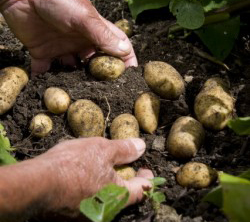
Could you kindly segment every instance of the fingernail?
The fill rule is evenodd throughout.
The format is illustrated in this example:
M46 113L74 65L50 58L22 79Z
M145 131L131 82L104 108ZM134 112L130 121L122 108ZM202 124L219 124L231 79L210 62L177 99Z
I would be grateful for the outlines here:
M132 138L134 139L130 139L130 140L134 145L137 150L139 156L140 156L145 152L146 146L145 142L141 139L137 138Z
M118 46L119 50L125 52L129 53L130 51L130 45L124 41L120 40Z

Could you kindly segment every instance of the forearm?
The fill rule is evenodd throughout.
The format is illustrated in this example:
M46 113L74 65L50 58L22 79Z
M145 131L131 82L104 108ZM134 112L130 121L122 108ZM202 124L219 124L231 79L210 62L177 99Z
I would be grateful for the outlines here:
M55 200L52 201L53 198L58 191L56 189L55 178L50 176L50 171L53 171L52 167L49 163L39 162L39 159L35 159L31 160L25 161L24 162L9 166L0 167L0 221L9 222L9 221L13 222L18 218L18 222L39 212L40 213L45 210L49 209L54 207L50 204L55 202Z

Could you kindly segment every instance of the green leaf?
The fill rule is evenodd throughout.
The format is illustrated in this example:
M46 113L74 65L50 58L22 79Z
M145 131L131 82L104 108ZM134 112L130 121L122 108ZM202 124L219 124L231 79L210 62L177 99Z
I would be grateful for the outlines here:
M165 201L166 199L165 195L163 194L165 193L159 192L155 192L152 194L152 198L154 202L161 203Z
M136 19L138 15L139 14L145 10L154 9L159 9L159 8L167 6L169 4L169 0L128 0L129 7L133 18Z
M250 170L249 170L247 171L246 171L239 175L239 177L246 179L250 181Z
M250 182L249 180L234 176L229 175L224 173L224 174L220 175L220 179L223 192L223 209L225 213L230 219L230 221L235 222L249 222L250 214Z
M232 49L234 45L235 40L238 36L240 28L240 17L236 17L229 20L222 22L214 24L208 25L196 31L195 32L216 58L220 60L223 60L228 56Z
M219 186L215 188L206 195L202 200L203 201L211 202L212 203L221 208L222 208L223 204L223 199L222 190L221 186Z
M239 0L204 0L202 1L203 7L205 11L206 12L216 9L218 9L229 4L230 3L237 1Z
M200 2L193 0L171 0L169 7L171 12L175 15L177 19L177 23L181 26L188 29L195 29L199 28L204 24L205 18L204 14L204 10Z
M236 134L241 135L250 135L250 117L240 117L242 118L237 118L229 121L228 124L229 128L231 128Z
M153 184L155 187L161 185L165 184L166 183L166 179L161 177L153 177L155 178L149 180L153 183Z
M129 197L129 193L127 189L123 187L120 187L114 184L109 184L103 188L97 193L92 197L81 201L80 206L80 211L86 216L90 219L95 222L108 222L112 221L117 214L124 208L127 202Z
M2 124L0 124L0 166L5 165L12 164L17 162L16 159L8 152L14 150L11 146L10 142L7 136L6 137L6 132Z

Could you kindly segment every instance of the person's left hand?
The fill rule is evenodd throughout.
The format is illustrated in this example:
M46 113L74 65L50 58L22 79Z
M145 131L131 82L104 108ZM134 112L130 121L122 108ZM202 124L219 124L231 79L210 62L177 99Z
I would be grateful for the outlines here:
M58 58L66 65L75 65L75 55L79 55L83 61L95 53L97 48L108 54L119 57L123 59L127 67L132 66L137 66L137 60L132 46L127 36L113 24L106 20L98 13L89 0L2 0L0 3L0 10L12 31L16 36L28 49L32 58L31 63L32 75L42 73L48 70L53 59Z

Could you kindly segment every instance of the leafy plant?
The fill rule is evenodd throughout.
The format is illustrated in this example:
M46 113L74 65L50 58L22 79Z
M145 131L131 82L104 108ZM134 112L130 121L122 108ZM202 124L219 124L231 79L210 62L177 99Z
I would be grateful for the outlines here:
M6 132L2 124L0 124L0 166L2 165L6 165L16 163L16 159L10 154L11 153L9 152L14 150L14 148L12 148L9 140L7 136L6 137Z
M114 184L109 184L103 188L93 196L90 198L82 200L80 204L80 211L87 217L94 222L108 222L112 221L117 214L124 208L128 200L129 196L129 192L125 187L121 187ZM155 177L154 179L150 180L153 185L151 189L144 194L153 201L154 207L158 207L161 202L165 201L165 195L157 190L159 186L165 183L167 181L163 178L159 177Z
M250 135L250 117L240 117L242 118L237 118L229 121L228 124L228 125L232 130L239 135Z
M151 200L154 207L154 208L158 208L159 204L165 201L166 198L163 192L157 191L158 190L160 185L162 185L166 183L166 179L161 177L156 177L150 180L151 181L153 186L152 187L149 191L144 192L145 195Z
M131 13L134 19L144 10L153 9L157 9L165 6L169 6L169 10L176 18L177 24L169 28L169 32L175 32L184 29L195 30L194 33L198 35L201 40L208 48L215 57L220 60L224 60L229 54L233 47L235 40L238 36L240 28L240 16L232 17L231 14L240 9L244 9L250 6L250 1L246 0L171 0L127 0Z
M109 184L103 188L97 193L92 197L81 201L80 206L80 211L86 216L90 219L95 222L108 222L112 221L117 214L124 208L127 202L129 197L129 193L127 189L123 187L118 186L114 184Z
M220 185L205 196L203 200L213 203L222 209L232 222L248 222L250 217L250 198L249 200L250 192L250 170L238 176L238 177L223 173L219 177L220 181Z

